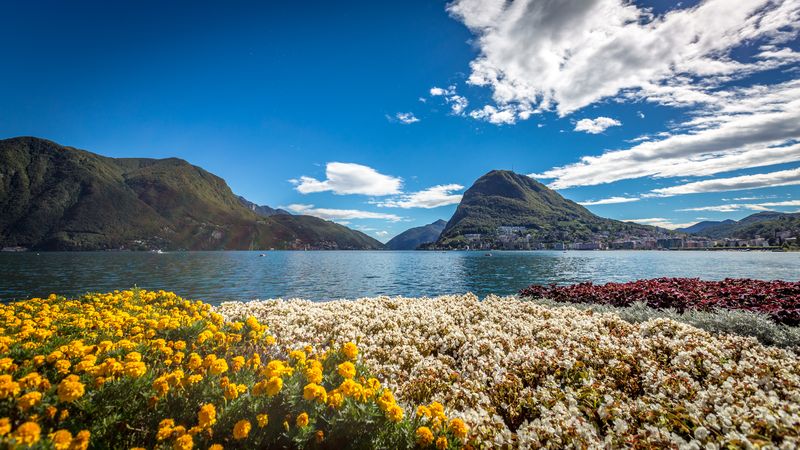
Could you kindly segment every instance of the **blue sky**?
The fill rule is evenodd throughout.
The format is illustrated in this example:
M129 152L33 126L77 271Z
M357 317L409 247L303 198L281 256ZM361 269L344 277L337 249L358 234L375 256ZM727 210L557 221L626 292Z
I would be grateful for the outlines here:
M800 211L800 84L799 3L795 0L712 0L680 3L565 0L560 2L480 0L384 2L168 2L5 2L0 9L6 20L0 31L0 138L30 134L110 156L181 157L226 179L234 192L260 204L285 207L349 224L384 241L409 227L451 217L460 194L477 178L491 169L510 169L534 176L602 216L672 226L710 219L740 218L761 210Z

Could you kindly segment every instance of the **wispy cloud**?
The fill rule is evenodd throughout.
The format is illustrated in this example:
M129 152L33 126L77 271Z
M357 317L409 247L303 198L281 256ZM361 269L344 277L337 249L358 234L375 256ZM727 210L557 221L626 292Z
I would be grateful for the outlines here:
M339 195L350 194L357 194L377 196L393 195L401 193L402 179L382 174L370 167L352 163L330 162L326 166L326 180L319 180L311 177L303 176L298 179L289 180L294 184L297 191L304 194L329 191Z
M772 202L737 204L729 204L706 206L680 209L677 211L702 211L725 212L732 212L746 210L763 211L772 210L776 208L795 207L800 205L800 200L787 200L789 201Z
M341 220L364 219L375 219L386 220L396 222L403 220L403 218L394 214L390 214L351 209L318 208L311 204L290 204L284 208L298 214L309 215L328 220L336 221L340 223Z
M634 202L641 200L641 197L627 197L616 196L602 199L579 202L578 203L584 206L602 205L609 204L614 204Z
M800 168L759 174L745 175L727 178L719 178L688 183L670 187L655 189L652 191L655 195L664 196L669 196L687 194L730 191L794 185L800 185Z
M603 132L610 127L621 126L621 122L612 118L601 116L594 119L585 118L577 121L574 131L580 131L592 134L598 134Z
M462 197L462 194L456 194L453 192L462 190L464 187L457 184L447 184L434 186L421 191L401 195L397 198L393 198L373 203L378 206L392 208L424 208L429 209L459 203Z
M694 222L684 223L675 223L670 220L672 219L662 218L643 218L639 219L624 219L624 221L631 222L659 227L667 229L671 229L682 228L690 226L694 224Z
M413 112L397 112L394 117L397 121L403 124L412 124L420 121L420 119L415 116Z
M469 104L469 102L467 98L456 93L456 85L452 85L446 88L437 87L433 87L428 91L432 97L443 97L445 101L450 107L452 114L457 115L463 115Z

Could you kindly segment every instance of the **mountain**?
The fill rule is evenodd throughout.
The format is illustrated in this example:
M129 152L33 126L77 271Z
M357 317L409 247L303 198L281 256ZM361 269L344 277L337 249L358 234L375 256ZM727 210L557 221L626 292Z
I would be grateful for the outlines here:
M440 219L433 223L423 226L411 228L401 233L393 238L385 244L386 248L392 250L415 250L422 244L431 243L436 242L448 222Z
M204 250L231 249L308 248L371 249L383 248L382 244L362 233L318 218L307 216L278 215L263 217L246 207L232 192L224 180L181 159L111 158L33 137L0 140L0 246L53 250L150 249L154 248Z
M702 223L683 229L683 231L717 239L731 238L738 239L753 239L758 236L768 239L772 245L780 244L779 238L782 233L788 236L800 236L800 213L784 213L772 211L763 211L746 217L738 221L728 220L709 226L701 227L700 231L695 228ZM696 231L688 231L694 229Z
M732 225L736 223L736 221L729 219L722 221L702 221L688 227L675 229L678 231L693 234L697 234L702 232L707 229L711 228L726 227Z
M268 217L281 214L288 215L292 214L286 210L273 208L265 205L259 205L255 203L251 202L242 196L238 196L239 201L246 207L258 215L264 217Z
M665 230L658 230L653 227L598 217L582 206L565 198L530 177L503 170L493 170L478 179L465 193L453 216L447 224L434 247L457 248L467 245L469 240L480 239L485 245L488 238L490 247L497 247L504 237L518 233L529 234L531 242L548 243L598 241L618 237L654 237L659 234L670 234Z

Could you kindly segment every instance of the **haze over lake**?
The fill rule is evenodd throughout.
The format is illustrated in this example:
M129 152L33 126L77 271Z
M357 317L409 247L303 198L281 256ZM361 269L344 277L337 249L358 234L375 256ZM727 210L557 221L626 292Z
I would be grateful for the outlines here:
M734 277L792 280L800 280L800 253L751 252L671 251L557 252L553 251L511 252L493 251L491 258L483 252L339 251L286 251L264 252L229 251L225 252L178 252L161 254L140 252L0 253L0 298L4 300L46 295L52 292L69 295L129 288L134 285L149 289L168 289L188 298L205 300L215 304L225 300L241 300L302 297L314 301L382 295L419 296L472 292L482 297L491 294L512 294L532 283L621 282L652 277L697 277L710 280Z

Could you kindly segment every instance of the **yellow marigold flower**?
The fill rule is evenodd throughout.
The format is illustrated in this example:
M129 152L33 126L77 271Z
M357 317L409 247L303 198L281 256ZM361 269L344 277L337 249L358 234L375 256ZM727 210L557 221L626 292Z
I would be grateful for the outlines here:
M391 406L395 404L396 401L393 394L389 389L384 389L380 397L376 401L381 409L384 411L388 411Z
M367 387L372 390L374 391L378 391L379 390L381 386L380 381L375 378L369 378L366 383Z
M55 432L50 435L50 438L53 444L54 450L68 450L72 441L73 437L70 431L62 429Z
M358 348L356 344L352 342L346 342L342 347L342 353L349 359L354 361L357 357L358 353Z
M17 405L22 411L26 411L40 403L42 397L42 393L35 391L26 394L18 398Z
M0 437L7 435L11 430L11 424L9 418L5 417L4 418L0 418Z
M256 417L259 428L263 428L267 426L268 422L268 415L266 414L258 414Z
M443 450L447 449L448 445L448 441L446 437L445 436L441 436L436 440L436 444L435 445L438 450Z
M67 419L69 416L69 412L67 409L63 409L59 414L59 418L58 419L59 421L63 421Z
M69 373L69 370L71 366L71 364L69 360L62 359L57 361L56 361L54 365L55 368L59 374L64 374Z
M300 363L304 363L306 359L306 355L304 351L300 350L294 350L289 353L289 358L295 360Z
M262 325L258 322L257 318L253 316L248 316L245 322L246 325L250 328L254 330L259 331L262 329Z
M14 366L13 361L13 359L6 357L1 359L0 360L0 371L4 372L11 371L12 367Z
M243 356L237 356L233 358L232 359L231 364L231 368L233 372L237 372L243 368L245 364L245 360Z
M173 450L191 450L194 445L192 436L189 434L184 434L176 439L173 443Z
M399 406L393 403L386 412L387 416L391 421L396 423L402 421L403 417L404 417L404 413L403 409Z
M3 374L5 375L0 375L0 400L15 396L19 393L20 389L20 384L14 381L11 375Z
M163 419L159 424L159 428L156 437L158 441L162 441L168 439L171 435L175 425L174 419Z
M311 401L316 400L323 404L327 402L327 393L324 387L314 383L310 383L305 386L303 392L303 396L305 400Z
M127 376L133 378L138 378L142 376L146 373L147 369L145 363L137 361L133 361L129 362L125 362L123 372Z
M419 405L417 408L417 417L425 417L429 419L431 418L431 411L427 406L423 405Z
M124 360L127 362L138 362L142 360L142 355L138 352L130 352L125 356Z
M191 353L187 363L187 367L189 370L196 371L202 367L203 363L203 359L196 353Z
M462 440L465 440L468 433L468 428L464 421L458 418L455 418L451 420L449 427L451 432L457 437Z
M198 418L199 426L203 428L208 428L212 426L216 423L216 409L214 405L209 403L210 404L204 404L200 409L198 413Z
M233 432L234 439L238 440L242 440L247 438L252 428L251 424L248 420L242 419L236 423L234 427Z
M300 414L299 414L296 419L296 425L301 428L307 426L309 422L309 418L308 413L304 412Z
M229 384L224 387L223 392L223 396L228 400L232 400L238 398L239 394L239 392L236 384Z
M73 439L69 450L87 450L90 442L90 438L91 434L89 430L81 430Z
M213 375L219 375L228 371L228 364L224 358L214 359L209 368L209 372Z
M328 396L328 405L335 409L339 408L342 404L344 399L343 395L337 391L331 391Z
M315 434L315 440L318 444L323 442L325 437L324 433L322 430L318 430Z
M339 374L346 379L351 379L355 377L356 371L355 367L350 361L339 364L337 368Z
M71 402L78 399L84 395L85 391L84 385L79 381L79 377L75 375L69 375L59 383L57 390L57 394L60 401L65 402Z
M440 403L438 402L432 402L429 407L429 408L433 415L442 415L444 410L444 406Z
M186 378L185 382L183 383L186 385L191 385L196 384L202 381L203 380L203 376L199 374L193 374Z
M416 431L416 442L422 447L426 447L432 444L434 440L433 432L427 427L423 426L424 427L419 427Z
M268 396L273 396L277 394L282 389L283 385L283 380L279 377L275 376L266 381L265 392Z
M17 444L21 444L30 446L36 443L40 440L41 430L40 426L37 423L28 421L24 423L17 428L12 435Z
M210 446L208 450L224 450L222 445L220 444L214 444Z
M166 395L170 389L169 384L166 378L162 376L153 381L153 388L156 392L159 397L162 397Z
M267 378L277 377L281 377L284 375L292 375L294 369L286 365L283 361L277 360L271 360L263 370L263 375Z

